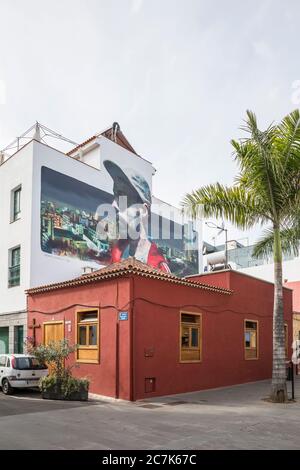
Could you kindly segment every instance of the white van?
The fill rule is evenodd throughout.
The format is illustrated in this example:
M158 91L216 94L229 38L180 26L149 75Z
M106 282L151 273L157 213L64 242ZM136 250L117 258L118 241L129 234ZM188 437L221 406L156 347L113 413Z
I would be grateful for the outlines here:
M7 395L13 393L14 388L30 388L38 386L40 378L48 375L48 369L46 365L40 364L35 357L23 354L0 354L0 384L3 393Z

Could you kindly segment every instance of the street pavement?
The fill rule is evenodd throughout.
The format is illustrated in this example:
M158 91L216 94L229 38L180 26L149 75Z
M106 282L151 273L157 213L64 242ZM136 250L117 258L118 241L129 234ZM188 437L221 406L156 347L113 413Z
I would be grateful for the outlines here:
M225 388L145 400L134 403L119 401L94 400L87 402L66 402L42 400L38 392L20 391L12 396L4 396L0 391L0 449L77 449L120 450L143 449L151 450L170 449L300 449L300 377L296 378L296 402L284 404L273 404L264 400L268 394L270 385L269 381L265 381ZM289 390L292 385L288 382Z

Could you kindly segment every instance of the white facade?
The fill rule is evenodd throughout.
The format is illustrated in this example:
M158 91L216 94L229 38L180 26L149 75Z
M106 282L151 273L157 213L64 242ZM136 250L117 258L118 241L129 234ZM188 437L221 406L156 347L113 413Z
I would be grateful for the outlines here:
M1 230L0 261L0 327L2 332L8 332L9 342L8 340L9 351L13 351L14 347L15 333L15 327L26 325L26 299L24 293L24 289L30 285L30 259L31 229L30 222L32 219L32 192L33 152L34 143L32 142L21 150L18 156L10 158L1 165L0 170L0 185L1 191L0 208ZM18 246L21 247L21 259L20 286L8 287L9 265L9 256L10 250ZM12 195L12 191L21 185L21 217L13 223L11 219ZM0 349L3 350L3 338L1 335L0 340Z
M228 244L228 263L232 269L238 270L253 276L274 283L274 266L272 254L266 257L257 260L252 257L252 252L253 246L247 247L238 247ZM300 257L287 256L283 256L283 282L289 282L300 281ZM224 249L203 256L203 262L206 270L210 270L210 264L218 266L221 268L225 263L225 253Z
M146 174L150 181L152 182L153 169L152 164L125 149L106 138L101 135L98 147L92 151L90 155L85 155L83 162L77 160L49 147L34 141L33 169L32 216L31 251L32 255L31 259L30 276L30 287L56 282L63 281L81 275L83 268L87 263L78 259L49 255L41 250L40 241L40 235L41 231L40 224L41 170L43 166L59 172L81 181L82 182L101 189L109 193L113 193L113 184L112 180L108 174L103 168L103 161L109 159L119 164L124 166L124 160L129 161L141 174ZM99 269L99 265L95 263L94 267ZM88 265L94 265L90 261Z
M33 163L33 153L34 147L37 143L32 141L27 145L16 155L10 158L1 165L0 170L0 184L1 192L0 207L1 231L0 264L0 313L17 312L26 310L26 300L24 296L24 289L30 285L30 259L31 229L30 222L32 219L32 185ZM9 250L17 246L21 246L21 264L22 268L20 276L20 286L8 288L8 280ZM11 192L21 184L21 218L12 223L11 219Z
M287 260L283 261L283 278L284 282L300 281L300 258L298 257L291 260ZM271 264L267 264L240 269L245 273L274 283L274 263L269 263Z
M146 178L152 192L152 177L155 171L151 163L107 138L101 135L89 143L78 152L69 156L36 140L32 140L0 166L0 188L1 192L0 207L0 216L2 221L0 255L0 344L2 327L9 327L9 352L13 352L14 346L14 326L23 324L26 337L26 289L40 285L67 280L81 275L87 263L79 259L52 255L41 250L41 168L45 167L56 171L111 194L113 193L113 180L103 166L103 161L110 160L122 167L131 167ZM8 287L9 254L11 249L20 246L20 285L13 287ZM14 222L11 221L12 199L12 192L16 187L21 187L21 217ZM199 224L196 229L201 233ZM95 264L95 268L99 269L99 264Z

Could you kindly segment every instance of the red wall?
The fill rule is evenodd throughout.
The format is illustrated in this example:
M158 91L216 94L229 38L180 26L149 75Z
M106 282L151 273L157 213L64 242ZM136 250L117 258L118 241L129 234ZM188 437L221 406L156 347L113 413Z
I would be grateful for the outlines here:
M130 296L130 279L125 279L113 281L107 281L73 288L69 288L28 296L28 324L31 325L33 317L40 325L44 322L61 320L71 321L72 331L68 333L68 324L65 325L65 337L69 339L71 344L75 344L75 313L83 306L100 308L100 364L87 364L79 363L79 367L73 369L75 375L81 377L87 377L91 380L90 387L91 392L115 397L117 384L116 377L117 360L116 355L116 329L118 314L116 308L127 310ZM119 321L119 335L122 340L119 350L119 397L128 400L130 399L130 356L128 352L130 348L130 315L128 321ZM42 342L42 328L36 330L37 342ZM51 312L60 310L65 309L60 313L47 315L33 311ZM32 330L28 329L28 336L32 336ZM70 358L74 363L74 355ZM108 308L101 308L105 306L113 306Z
M294 282L288 282L284 285L287 287L293 290L293 311L299 313L300 313L300 281L296 281Z
M272 353L272 331L273 285L235 272L227 272L224 281L235 292L231 295L224 295L166 283L162 285L158 281L139 278L134 281L134 296L140 299L135 304L134 334L135 338L135 400L150 396L171 394L224 386L265 379L271 377ZM201 363L179 363L179 333L180 329L179 316L180 309L202 313L202 329L203 335ZM259 320L259 360L244 360L244 319ZM289 325L290 345L292 341L291 305L291 291L284 290L285 318ZM145 381L146 377L156 377L156 391L152 393L145 393ZM154 357L144 357L144 349L154 349ZM216 282L220 283L220 273L216 273ZM207 282L213 285L213 276ZM205 282L201 276L200 282Z
M77 376L88 376L91 380L90 392L116 397L116 384L119 383L119 397L127 400L193 391L265 379L271 377L272 351L272 331L273 285L257 279L234 272L225 272L223 282L220 273L200 277L199 282L211 284L217 283L233 290L233 294L228 295L137 276L109 281L103 281L74 288L67 288L41 294L29 295L28 300L28 321L31 325L33 317L41 324L46 321L57 320L72 320L72 331L68 333L66 324L65 333L71 342L75 342L75 320L76 304L100 307L100 335L101 355L100 364L80 364L79 369L74 369ZM179 363L180 345L180 310L198 312L202 313L202 363ZM244 360L244 319L259 320L259 360ZM289 325L290 345L292 341L292 292L284 289L285 318ZM154 377L156 382L155 393L145 393L145 378ZM117 374L116 327L119 323L119 374ZM130 312L128 321L118 321L117 309ZM62 313L47 315L33 311L50 312L65 309ZM36 331L38 341L42 341L42 328ZM145 357L145 350L152 351L152 357ZM32 335L31 329L27 335Z

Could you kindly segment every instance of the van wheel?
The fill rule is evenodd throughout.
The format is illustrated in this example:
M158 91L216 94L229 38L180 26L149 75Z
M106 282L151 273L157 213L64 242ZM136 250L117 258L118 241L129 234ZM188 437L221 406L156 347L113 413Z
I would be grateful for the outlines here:
M13 393L13 389L10 385L8 380L6 379L4 379L2 383L2 391L5 395L9 395Z

